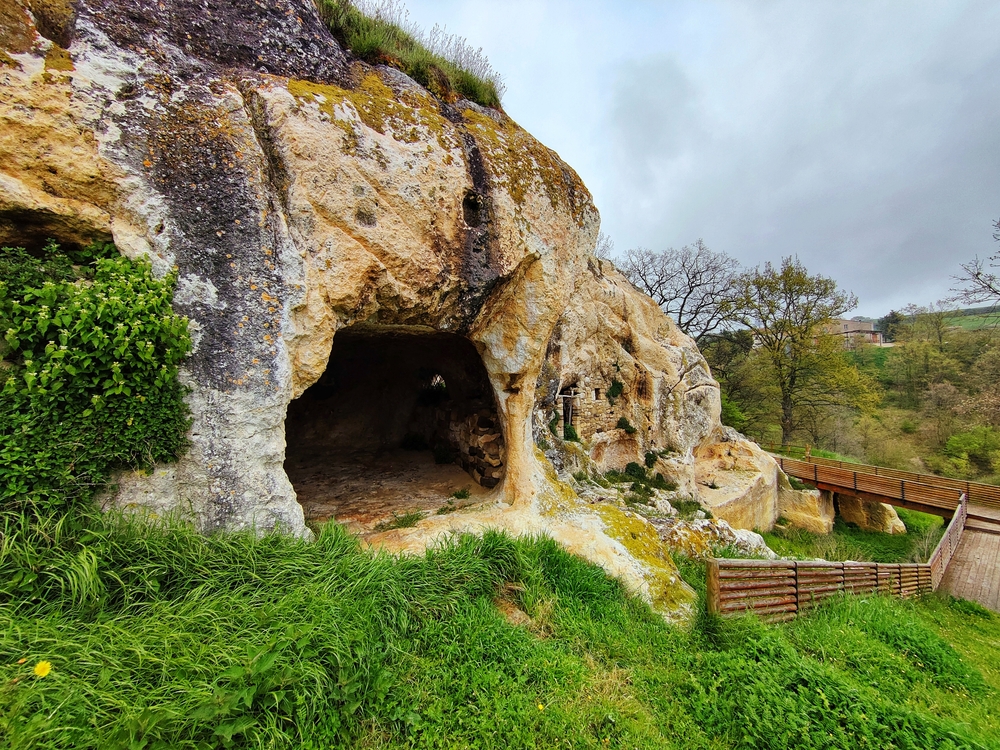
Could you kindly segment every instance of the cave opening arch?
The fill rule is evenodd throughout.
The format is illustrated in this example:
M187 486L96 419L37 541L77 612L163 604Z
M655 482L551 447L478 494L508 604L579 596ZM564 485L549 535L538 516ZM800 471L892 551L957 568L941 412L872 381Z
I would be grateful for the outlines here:
M461 335L421 327L359 324L337 331L327 366L319 380L289 404L285 423L286 445L285 467L308 521L338 520L359 531L373 530L415 513L447 512L462 504L481 500L502 483L505 473L505 443L502 423L485 365L472 342Z

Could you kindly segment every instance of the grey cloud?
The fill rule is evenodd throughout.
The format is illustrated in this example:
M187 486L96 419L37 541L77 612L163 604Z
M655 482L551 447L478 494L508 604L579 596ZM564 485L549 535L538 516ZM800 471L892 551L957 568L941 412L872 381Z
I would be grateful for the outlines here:
M905 8L881 4L855 15L851 6L803 5L814 13L771 5L739 26L739 35L711 40L718 53L733 55L709 70L657 58L623 67L615 87L607 124L615 150L606 163L612 188L600 209L620 245L678 246L699 237L751 264L797 253L810 269L832 275L862 298L862 311L872 313L910 301L925 302L944 295L959 262L988 251L989 221L1000 215L1000 37L981 34L982 16L920 6L921 13L899 13ZM734 63L741 53L753 60L748 66Z

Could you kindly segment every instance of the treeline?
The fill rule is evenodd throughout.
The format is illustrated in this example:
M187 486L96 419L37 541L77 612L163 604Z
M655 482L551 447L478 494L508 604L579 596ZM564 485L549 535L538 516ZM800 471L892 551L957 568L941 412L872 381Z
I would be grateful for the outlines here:
M784 258L777 267L769 263L743 270L733 258L710 249L700 240L691 247L661 251L639 248L628 251L615 261L636 287L650 295L699 345L722 389L722 422L762 441L805 444L876 464L986 481L1000 481L1000 337L994 324L973 331L956 324L961 315L956 306L908 307L901 312L893 311L875 324L892 347L876 347L861 337L846 337L830 324L857 306L857 298L839 289L833 279L809 273L798 258ZM1000 254L965 264L953 302L1000 304L1000 285L992 269L1000 267ZM995 237L1000 241L1000 220Z

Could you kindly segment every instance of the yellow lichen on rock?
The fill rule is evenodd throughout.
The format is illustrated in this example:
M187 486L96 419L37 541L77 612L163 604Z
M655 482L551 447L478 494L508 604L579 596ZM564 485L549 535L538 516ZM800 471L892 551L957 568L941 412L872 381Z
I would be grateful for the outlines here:
M696 598L694 590L682 580L666 546L653 526L647 521L616 506L603 504L594 507L605 523L606 534L624 546L629 553L645 567L645 581L648 587L648 596L652 605L657 611L674 613L689 612Z
M42 39L34 46L28 44L23 29L15 22L17 6L5 10L2 17L3 43L9 51L22 54L23 65L0 67L4 96L0 98L0 215L0 242L22 244L27 240L37 244L50 237L65 243L86 244L94 240L108 240L111 236L110 208L115 201L115 181L121 171L100 157L95 133L85 125L90 114L87 103L78 96L73 84L77 74L67 51ZM24 230L31 227L30 237Z
M554 210L565 202L567 211L582 225L586 208L590 203L590 194L574 170L564 163L555 152L540 143L508 117L499 113L492 115L470 108L462 113L470 131L485 154L487 167L500 186L507 191L517 206L522 205L533 190L536 181L540 183Z
M433 134L442 148L449 149L457 145L454 138L449 137L447 121L442 117L432 96L409 91L399 97L383 81L376 71L369 71L360 75L358 86L352 90L329 84L321 84L299 79L289 79L287 85L288 91L299 100L316 103L320 110L333 120L338 121L336 106L349 103L360 120L367 126L379 134L391 134L394 139L407 143L413 143L425 139L428 133Z

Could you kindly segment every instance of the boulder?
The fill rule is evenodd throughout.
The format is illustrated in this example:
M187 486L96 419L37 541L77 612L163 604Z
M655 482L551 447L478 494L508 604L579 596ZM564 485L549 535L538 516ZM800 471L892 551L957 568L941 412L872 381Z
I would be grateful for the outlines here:
M835 512L832 492L815 489L795 490L782 473L779 484L778 503L778 514L788 521L790 525L817 534L829 534L834 527Z
M860 529L867 531L875 531L890 534L906 534L906 529L905 525L891 505L837 493L835 499L837 513L848 523L856 524Z

